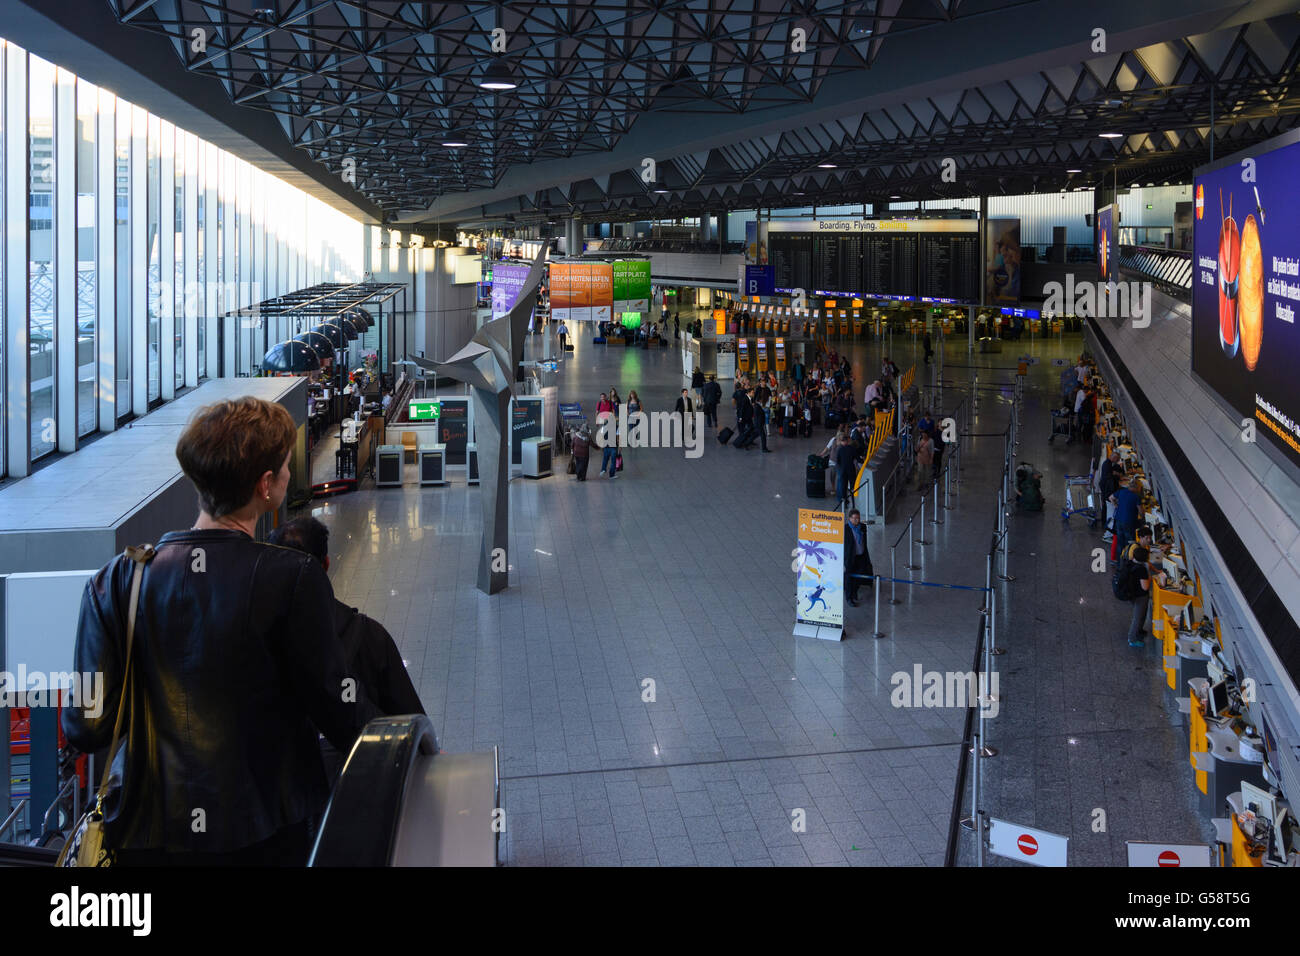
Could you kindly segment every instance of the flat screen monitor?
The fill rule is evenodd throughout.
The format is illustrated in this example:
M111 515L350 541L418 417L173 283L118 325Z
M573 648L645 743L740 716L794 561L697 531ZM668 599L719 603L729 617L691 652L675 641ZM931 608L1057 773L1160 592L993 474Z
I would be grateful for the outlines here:
M1207 704L1212 718L1226 716L1230 707L1230 698L1226 680L1220 680L1209 687Z
M1253 812L1258 817L1268 821L1270 826L1277 820L1278 812L1275 798L1266 790L1243 780L1241 784L1242 809Z

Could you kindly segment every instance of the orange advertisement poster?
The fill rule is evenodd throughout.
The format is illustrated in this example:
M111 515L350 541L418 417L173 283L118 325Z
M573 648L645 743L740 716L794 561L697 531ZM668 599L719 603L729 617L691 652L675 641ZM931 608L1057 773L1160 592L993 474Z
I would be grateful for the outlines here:
M587 291L588 296L587 304L590 309L590 317L596 321L607 321L612 318L613 304L613 263L587 263L588 274Z

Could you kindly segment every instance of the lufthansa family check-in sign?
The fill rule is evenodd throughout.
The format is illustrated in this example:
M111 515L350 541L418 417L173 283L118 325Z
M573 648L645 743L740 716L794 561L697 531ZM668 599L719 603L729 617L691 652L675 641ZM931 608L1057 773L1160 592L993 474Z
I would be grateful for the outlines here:
M795 634L839 641L843 636L843 553L845 532L843 515L837 511L799 509L796 546L794 555L797 578L796 592L797 598Z

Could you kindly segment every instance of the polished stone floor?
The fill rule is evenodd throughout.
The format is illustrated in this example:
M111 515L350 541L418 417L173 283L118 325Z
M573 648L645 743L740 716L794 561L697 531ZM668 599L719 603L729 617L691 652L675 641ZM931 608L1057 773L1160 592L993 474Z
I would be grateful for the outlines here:
M585 485L566 475L511 483L511 588L490 598L474 588L481 519L477 487L366 489L313 507L332 530L333 580L337 594L383 622L396 638L446 751L500 749L506 823L501 858L511 865L939 865L943 863L964 714L960 708L893 707L891 677L898 672L969 670L975 644L980 592L899 586L897 607L881 600L878 641L872 601L847 610L847 639L838 643L792 637L794 588L790 567L797 508L805 506L804 459L828 437L820 429L812 439L770 439L772 454L721 447L710 436L698 460L673 449L633 449L617 481L601 480L595 458ZM1156 653L1128 649L1106 576L1086 571L1096 534L1059 522L1060 474L1086 470L1086 454L1047 442L1045 395L1058 391L1052 357L1078 354L1078 336L968 358L964 343L948 349L947 386L934 403L950 412L965 394L977 400L959 477L941 521L905 534L917 495L903 496L888 523L868 529L876 573L890 573L890 545L900 538L897 573L904 578L909 536L925 581L982 586L1016 354L1035 353L1022 452L1046 474L1047 513L1013 518L1009 617L1002 617L1002 709L990 732L1003 754L989 761L991 813L1077 837L1075 862L1123 865L1123 839L1197 838L1185 749L1161 695ZM593 411L599 391L636 388L647 410L669 409L684 383L678 351L596 347L586 335L561 368L558 396ZM882 344L852 347L859 389L865 370L879 368ZM1095 806L1110 807L1111 835L1089 835L1087 814ZM910 338L883 345L904 369L913 361ZM724 399L722 423L734 420Z

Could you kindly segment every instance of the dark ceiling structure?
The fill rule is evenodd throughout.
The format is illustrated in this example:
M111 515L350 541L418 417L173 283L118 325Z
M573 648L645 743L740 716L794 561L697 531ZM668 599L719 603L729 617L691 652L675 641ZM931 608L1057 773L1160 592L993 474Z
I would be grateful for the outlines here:
M571 2L418 3L369 0L107 0L120 23L169 45L189 73L210 78L236 106L274 115L289 142L342 182L351 168L357 190L393 221L408 223L666 218L747 208L865 203L1049 191L1098 185L1187 182L1194 167L1218 156L1242 149L1300 124L1300 96L1291 95L1300 65L1300 19L1294 5L1220 0L1100 0L1087 4L1047 0L575 0Z

